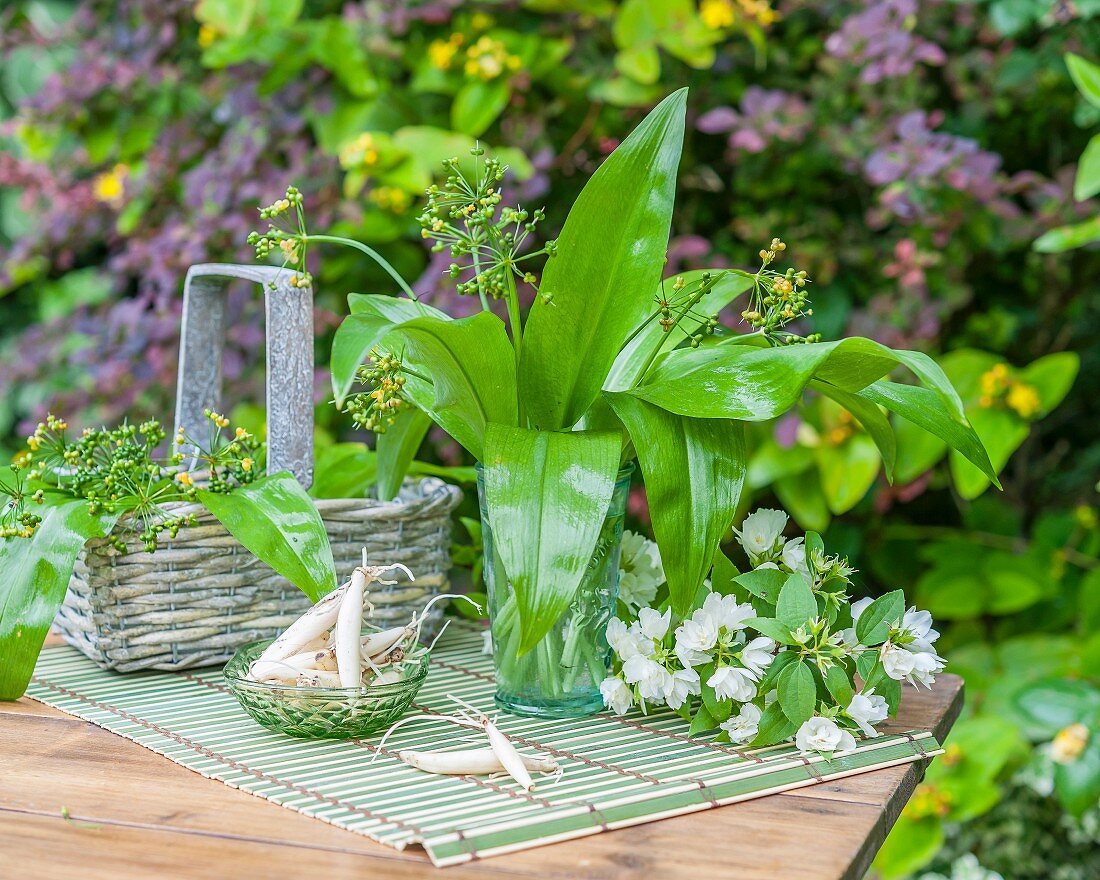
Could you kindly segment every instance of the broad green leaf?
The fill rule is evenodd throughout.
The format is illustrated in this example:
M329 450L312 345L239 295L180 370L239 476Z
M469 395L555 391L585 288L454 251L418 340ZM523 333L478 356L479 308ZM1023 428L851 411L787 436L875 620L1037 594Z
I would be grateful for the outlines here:
M1080 358L1077 353L1068 351L1049 354L1039 358L1019 371L1019 378L1025 383L1034 387L1040 398L1041 409L1038 417L1042 417L1058 406L1068 393L1077 377L1080 366Z
M692 719L689 730L689 735L695 736L718 728L719 724L709 713L704 706L700 706Z
M775 701L764 709L758 725L758 733L756 739L751 742L750 747L755 748L776 744L795 734L798 725L793 724L785 714L779 702Z
M888 419L878 405L857 394L850 393L818 380L813 380L810 384L813 389L830 398L850 412L873 440L881 455L888 481L893 482L897 448L896 437ZM826 486L826 496L830 492ZM834 509L834 513L842 512Z
M796 726L800 725L812 716L816 705L816 686L811 669L806 660L788 664L780 674L777 681L778 700L784 714L791 723Z
M939 396L925 388L890 382L880 381L862 390L859 394L872 402L882 406L943 440L988 476L999 489L1000 484L988 455L973 427L965 421L957 418L948 410Z
M852 699L854 692L850 678L844 667L838 664L829 667L824 676L824 682L829 692L839 705L843 708L848 706Z
M795 573L788 575L781 589L776 604L776 619L792 630L796 630L818 615L818 606L809 583L802 574Z
M76 560L88 538L105 536L113 524L114 517L90 515L87 501L74 499L39 509L41 522L31 538L0 538L0 634L0 700L15 700L22 696L29 681L46 635L64 599Z
M647 323L631 332L637 332L617 356L603 386L607 390L624 390L634 385L654 348L660 342L663 346L662 351L671 351L686 340L697 324L691 321L682 321L666 332L656 318L655 298L683 296L671 290L677 278L666 278L656 290L649 306L651 315ZM716 314L751 286L751 280L739 273L721 269L687 271L679 275L684 279L684 291L696 288L705 272L721 276L693 309L697 314L708 315Z
M857 639L862 645L872 646L880 644L885 641L893 624L900 622L905 610L903 591L895 590L878 597L860 614L855 626Z
M798 525L805 529L826 529L831 521L831 515L825 498L820 486L819 476L815 469L806 474L788 475L776 480L772 487L783 508L788 511Z
M830 343L802 344L763 349L737 345L724 345L677 350L659 363L631 393L672 412L706 418L731 418L752 421L766 420L781 415L799 402L806 386L815 377L844 391L859 392L900 365L908 367L943 402L944 408L961 419L964 412L956 391L938 366L926 356L917 352L894 351L866 338L854 337Z
M814 450L823 493L830 510L835 515L843 514L860 502L874 484L881 465L881 458L873 440L865 434L855 434L838 445L834 445L824 442Z
M797 653L793 651L784 651L776 656L765 672L758 683L758 693L767 693L771 690L782 671L790 664L799 661Z
M788 574L778 569L768 569L763 568L752 570L739 575L734 579L753 595L762 598L772 605L776 605L781 589L788 578Z
M478 137L494 122L508 104L511 93L507 77L503 77L490 81L476 79L468 80L457 93L451 108L451 118L452 126L455 130L472 137Z
M878 652L867 652L858 656L856 663L858 673L863 682L862 690L865 692L880 686L883 681L888 680Z
M734 580L740 575L739 571L732 561L726 556L719 546L714 555L710 579L712 590L721 595L736 595L739 601L747 601L748 592Z
M1100 65L1072 53L1066 53L1065 62L1072 78L1078 89L1087 100L1096 107L1100 109Z
M574 425L594 401L629 333L641 324L652 308L651 294L660 278L668 241L684 128L686 88L664 99L608 158L587 183L569 213L558 239L558 254L547 261L540 289L551 301L536 300L525 327L519 382L529 417L536 428L557 429Z
M1085 201L1100 192L1100 134L1093 136L1080 157L1074 185L1074 198L1078 201Z
M1014 412L1007 409L974 407L969 414L971 426L987 453L992 469L998 473L1003 469L1013 454L1026 439L1030 431L1029 423L1023 420ZM957 489L962 497L968 500L975 498L984 492L990 484L988 476L972 464L957 450L950 450L949 455L950 470Z
M1041 680L1028 685L1016 692L1013 698L1015 707L1027 724L1027 733L1037 739L1052 739L1059 731L1073 723L1080 723L1090 726L1100 719L1100 689L1083 681L1056 678Z
M314 503L291 473L282 472L263 477L228 494L199 490L198 499L241 544L261 561L291 582L315 602L337 586L337 574L326 530Z
M932 468L946 456L948 448L946 443L939 437L903 418L895 418L892 423L897 445L897 457L894 478L897 484L904 486L912 482Z
M543 432L490 423L486 432L483 478L487 515L496 547L517 598L521 628L520 653L530 650L554 625L572 602L585 572L610 505L619 464L620 438L614 434Z
M615 67L624 75L640 83L649 85L657 82L660 74L660 60L658 50L653 46L641 46L636 48L624 49L615 55Z
M1049 230L1038 238L1033 245L1034 250L1041 253L1061 253L1081 247L1100 240L1100 213L1098 215L1082 222L1059 227Z
M606 397L634 440L644 478L655 537L659 547L674 611L682 616L690 612L690 604L712 565L715 553L735 514L745 474L744 427L735 421L693 418L672 414L628 395L610 393Z
M432 391L430 398L416 383L410 382L405 387L418 406L477 459L483 459L483 439L487 423L514 425L517 419L517 405L514 352L502 321L490 312L480 312L470 317L447 322L430 316L415 318L394 327L393 335L404 341L404 359L419 372L427 372L432 378Z
M384 501L393 500L400 491L402 483L417 452L432 422L427 414L411 406L408 411L400 414L394 425L388 426L385 432L376 435L377 465L377 497Z
M376 482L377 464L375 453L362 443L340 443L317 449L315 456L315 476L309 491L311 497L322 499L366 497Z
M796 643L791 634L790 628L778 619L755 617L745 620L746 625L782 644L792 645Z
M418 317L430 316L443 320L452 320L446 313L425 303L406 298L380 294L351 293L347 298L351 314L372 314L387 318L395 324Z

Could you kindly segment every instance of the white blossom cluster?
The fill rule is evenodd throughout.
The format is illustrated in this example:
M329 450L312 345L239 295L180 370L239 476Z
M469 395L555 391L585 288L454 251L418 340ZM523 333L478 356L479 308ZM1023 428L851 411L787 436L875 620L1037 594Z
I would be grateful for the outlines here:
M898 626L891 631L891 637L878 649L886 674L892 679L931 687L935 680L935 674L943 670L946 661L935 652L934 643L939 637L939 632L932 628L932 618L929 612L911 607L905 613ZM872 601L869 597L852 602L853 628L845 631L845 640L856 644L854 624Z
M826 622L816 617L794 631L796 642L807 633L820 633L816 642L808 635L796 645L781 644L752 628L759 611L749 602L711 591L689 617L676 622L671 608L640 605L634 620L610 619L606 639L615 654L618 673L605 679L600 686L606 706L616 714L663 705L689 716L693 698L701 696L705 687L716 701L729 701L729 715L719 725L726 739L741 745L756 740L763 714L778 698L774 675L761 687L769 668L784 651L795 651L824 671L829 665L852 664L861 654L878 654L883 672L891 679L930 686L945 663L932 646L938 637L928 613L911 608L891 623L887 640L877 647L862 645L856 635L856 622L873 600L864 598L850 605L852 627L831 633ZM853 570L843 560L816 549L809 563L805 538L785 538L788 516L778 510L760 510L748 516L735 534L755 570L774 568L788 575L801 572L816 591L826 580L846 585ZM856 748L856 736L878 736L875 726L889 717L888 701L872 687L857 693L853 688L845 706L822 700L794 734L794 742L803 753L837 754ZM630 557L660 560L645 538L632 535ZM847 604L847 593L833 588L831 602ZM634 606L639 595L633 588L628 606Z

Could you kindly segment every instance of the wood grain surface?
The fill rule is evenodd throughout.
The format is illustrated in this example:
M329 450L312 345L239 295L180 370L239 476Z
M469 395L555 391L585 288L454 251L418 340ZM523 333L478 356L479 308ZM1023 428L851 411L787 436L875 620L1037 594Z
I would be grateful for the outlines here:
M378 878L393 880L441 876L445 880L480 878L581 878L585 880L712 880L726 877L741 880L859 880L924 773L923 762L894 767L742 803L443 869L434 869L418 847L400 852L207 779L94 725L25 698L0 708L0 876L72 880L179 878ZM962 680L945 674L931 691L906 689L900 716L888 729L928 728L942 741L962 707Z

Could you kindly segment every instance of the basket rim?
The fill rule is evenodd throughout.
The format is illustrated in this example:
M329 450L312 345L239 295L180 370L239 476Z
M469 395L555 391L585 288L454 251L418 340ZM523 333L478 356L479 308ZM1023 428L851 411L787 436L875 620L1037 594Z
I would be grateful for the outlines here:
M397 498L390 501L382 501L369 497L312 499L316 508L322 513L362 510L369 510L384 513L389 511L406 516L413 515L420 509L442 502L446 503L446 510L438 513L451 512L462 500L463 490L458 486L436 477L423 477L416 483L410 477L406 482L412 482L416 495L410 498ZM193 501L170 501L159 505L161 510L178 516L194 514L198 520L206 524L217 523L216 519L201 503ZM107 538L92 538L86 543L93 544L107 543Z

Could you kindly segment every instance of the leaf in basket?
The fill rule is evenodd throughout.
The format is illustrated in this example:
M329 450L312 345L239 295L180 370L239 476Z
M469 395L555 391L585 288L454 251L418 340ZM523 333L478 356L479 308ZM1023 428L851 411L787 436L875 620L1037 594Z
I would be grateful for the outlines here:
M245 548L304 592L311 600L316 601L336 587L335 566L325 527L312 500L293 475L286 471L264 477L229 494L221 494L199 489L198 499Z
M63 601L77 557L89 538L105 536L114 523L115 516L94 516L88 512L88 503L82 499L72 499L41 510L42 521L30 538L9 538L0 540L0 654L0 700L16 700L24 693L47 632Z

